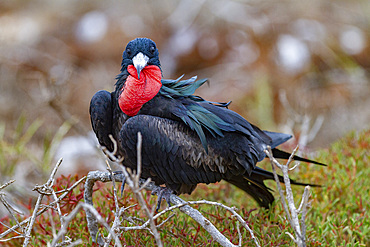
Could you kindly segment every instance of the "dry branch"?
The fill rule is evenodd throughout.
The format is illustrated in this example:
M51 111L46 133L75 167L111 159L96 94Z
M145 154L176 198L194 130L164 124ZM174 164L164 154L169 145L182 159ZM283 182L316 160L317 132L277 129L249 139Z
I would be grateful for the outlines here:
M15 182L15 180L10 180L10 181L0 186L0 191L5 188L11 184Z
M62 159L60 159L57 163L57 164L54 168L49 178L49 179L44 185L35 187L34 190L37 190L40 194L38 197L35 207L26 231L25 235L25 239L23 245L23 247L27 246L31 237L31 231L33 227L35 220L37 216L37 212L41 204L44 194L41 192L46 191L50 191L52 190L52 186L54 182L54 178L57 170L61 164L62 163Z
M169 207L155 215L148 208L141 193L142 189L153 191L158 190L159 187L149 180L140 179L141 163L141 137L139 133L138 140L138 144L137 148L138 154L138 162L137 173L128 169L123 169L121 174L114 174L110 172L94 171L89 172L86 179L84 197L86 203L93 205L92 198L93 190L93 186L96 181L106 182L110 181L119 182L125 181L129 186L137 198L141 206L144 210L148 218L148 220L141 225L137 225L129 227L119 227L120 230L128 231L129 230L140 230L145 229L149 230L148 225L150 228L150 232L155 236L158 247L162 245L157 229L158 226L154 225L154 220L171 210L178 208L182 212L188 215L200 224L213 238L216 241L223 246L236 246L229 241L216 227L197 210L191 207L190 205L199 204L207 204L221 207L232 213L232 214L250 233L252 238L257 246L260 246L252 231L242 217L237 213L235 208L232 208L216 202L211 202L203 200L199 201L187 202L177 196L172 194L170 197L170 201L174 206ZM93 214L88 211L86 211L88 226L92 239L102 246L110 241L110 237L108 234L108 241L104 241L103 237L98 233L98 223ZM106 148L102 148L106 155L112 160L122 165L122 158L120 159L115 156L117 145L116 141L111 137L114 147L113 152L109 152ZM127 208L120 208L119 214L115 214L116 218L113 223L112 230L116 232L116 227L122 222L119 218ZM241 234L238 228L239 240L241 239Z
M288 160L286 164L281 164L273 157L271 147L268 146L265 152L270 160L273 172L275 181L276 181L282 204L287 216L288 220L294 231L295 237L289 233L287 233L299 247L306 247L306 232L305 217L309 206L308 199L310 195L309 190L311 186L306 186L302 198L299 208L297 209L294 202L294 199L289 176L289 171L297 167L289 168L290 163L293 161L293 157L298 150L298 145L294 150ZM275 165L282 170L283 176L284 181L286 190L285 191L286 195L284 198L284 192L281 187L279 179L276 172ZM301 219L299 220L298 214L301 213Z
M43 213L49 209L55 210L55 205L56 207L61 221L62 229L67 227L64 221L64 217L61 215L59 203L78 185L83 181L86 177L80 179L68 188L61 191L54 191L52 188L54 181L55 174L58 168L61 164L62 160L60 159L53 170L48 180L45 184L40 186L36 185L33 190L37 191L40 194L38 198L33 212L31 216L21 222L15 221L18 223L10 228L6 231L0 234L0 242L4 242L9 241L13 239L20 238L25 238L22 246L28 246L31 235L31 231L36 218ZM41 201L44 196L49 196L52 195L55 200L47 205L42 205ZM1 239L3 238L13 232L18 235L13 237L7 239ZM81 241L76 241L68 245L73 246ZM14 212L19 214L21 213L12 208ZM5 200L2 195L2 199L4 199L5 203L4 205L8 203ZM56 194L59 194L62 193L58 198ZM11 215L15 218L13 211ZM16 229L20 229L21 232L16 231ZM26 228L22 227L27 224L28 224ZM1 186L2 189L6 186ZM7 186L10 182L6 184Z
M106 222L95 209L90 205L86 203L82 203L80 202L69 214L68 216L64 218L64 223L65 221L64 227L61 228L58 234L54 239L51 245L53 247L55 247L57 243L64 235L67 231L67 226L69 222L73 219L82 208L94 215L94 216L97 220L99 222L116 238L117 238L116 234L114 233ZM116 244L118 247L122 247L119 241L117 241Z

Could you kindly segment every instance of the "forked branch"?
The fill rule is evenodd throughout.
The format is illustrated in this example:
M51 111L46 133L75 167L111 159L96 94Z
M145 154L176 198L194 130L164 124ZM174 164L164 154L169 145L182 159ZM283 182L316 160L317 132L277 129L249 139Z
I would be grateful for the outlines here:
M244 228L250 232L252 238L257 246L260 246L257 239L254 235L252 230L248 226L241 216L237 213L235 208L232 208L216 202L211 202L203 200L199 201L191 201L187 202L175 195L170 195L170 202L174 205L154 215L154 211L150 212L141 194L141 190L144 189L152 191L159 188L154 183L149 180L140 179L141 163L140 158L138 158L138 166L136 172L126 168L122 170L122 174L116 174L108 172L96 171L89 172L85 185L85 190L84 197L86 203L93 205L92 198L93 186L96 181L106 182L111 181L122 182L123 179L131 189L137 198L141 206L144 210L148 218L148 220L142 224L128 227L117 227L120 220L114 221L112 229L114 233L119 229L124 231L148 229L156 239L157 245L162 246L157 229L159 227L154 224L154 220L160 217L167 212L177 208L182 212L188 215L202 226L213 238L216 241L223 246L237 246L232 243L207 219L197 210L190 206L196 204L208 204L224 208L228 211L241 223ZM109 236L104 239L98 232L98 223L93 214L86 212L89 231L94 242L96 240L99 245L107 245L110 240ZM122 158L116 157L117 143L112 137L111 139L114 145L114 151L110 152L105 148L103 146L103 150L110 159L122 165ZM141 157L141 135L139 134L138 140L139 140L137 148L139 157ZM119 212L125 211L125 208L121 208ZM241 234L239 230L239 239L241 239ZM117 217L122 216L120 212ZM240 242L238 246L242 246Z
M305 218L307 213L308 207L311 205L308 201L310 194L310 186L306 186L302 198L302 200L298 209L295 207L294 199L289 176L289 171L297 167L289 168L295 154L298 150L298 145L294 150L288 160L286 164L281 164L273 157L271 147L268 146L267 150L265 150L266 155L269 157L271 164L274 176L278 189L281 199L282 204L287 216L288 220L294 231L295 236L288 234L299 247L306 247L306 231ZM284 197L284 191L281 186L278 176L276 172L275 166L281 169L283 174L283 177L286 189L285 192L286 195ZM298 218L299 212L301 215L301 219Z

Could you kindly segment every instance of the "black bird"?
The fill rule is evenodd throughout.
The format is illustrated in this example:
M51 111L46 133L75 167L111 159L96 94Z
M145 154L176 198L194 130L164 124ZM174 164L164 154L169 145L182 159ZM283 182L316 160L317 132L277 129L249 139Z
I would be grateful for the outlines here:
M268 145L272 147L275 158L288 158L289 154L283 151L277 150L276 147L291 138L291 135L266 131L261 130L233 111L227 109L228 103L211 102L194 95L195 90L205 83L206 79L199 80L195 77L183 81L181 77L176 80L166 80L162 78L158 49L153 41L147 38L138 38L129 42L123 54L121 73L116 77L115 92L99 91L93 97L90 104L90 111L92 127L101 145L112 151L113 145L109 137L110 133L118 142L118 156L124 157L124 165L135 170L137 165L137 154L136 145L138 132L142 132L142 178L150 178L158 185L165 185L168 190L177 194L186 193L191 193L199 183L213 183L224 180L242 189L254 198L260 206L268 208L275 199L263 181L267 179L273 179L272 173L257 167L257 163L265 158L264 151ZM295 160L324 165L318 162L295 156ZM293 184L306 185L292 180Z

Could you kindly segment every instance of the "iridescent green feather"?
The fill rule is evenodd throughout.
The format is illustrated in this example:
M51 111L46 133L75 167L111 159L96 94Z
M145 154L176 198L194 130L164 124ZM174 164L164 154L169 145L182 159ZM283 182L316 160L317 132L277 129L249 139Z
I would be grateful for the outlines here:
M187 98L183 105L186 109L186 113L180 110L173 113L178 117L193 130L196 132L200 139L204 148L208 153L208 146L204 129L208 131L213 137L219 136L223 137L223 130L231 131L236 130L231 125L223 120L218 116L205 108L200 104L203 103L210 104L219 107L227 107L230 103L209 102L198 96L193 95L197 89L205 83L208 79L203 79L197 80L196 76L186 80L181 80L183 76L182 76L175 80L162 79L162 86L159 93L160 94L166 97L173 98Z

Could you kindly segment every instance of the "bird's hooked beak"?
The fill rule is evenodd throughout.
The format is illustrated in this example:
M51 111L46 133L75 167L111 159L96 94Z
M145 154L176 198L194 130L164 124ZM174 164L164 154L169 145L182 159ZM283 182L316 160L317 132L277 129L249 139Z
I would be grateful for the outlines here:
M133 64L137 71L138 77L139 80L140 78L140 73L142 69L146 66L149 59L149 57L145 55L141 52L138 53L138 54L134 56L132 60L133 62Z

